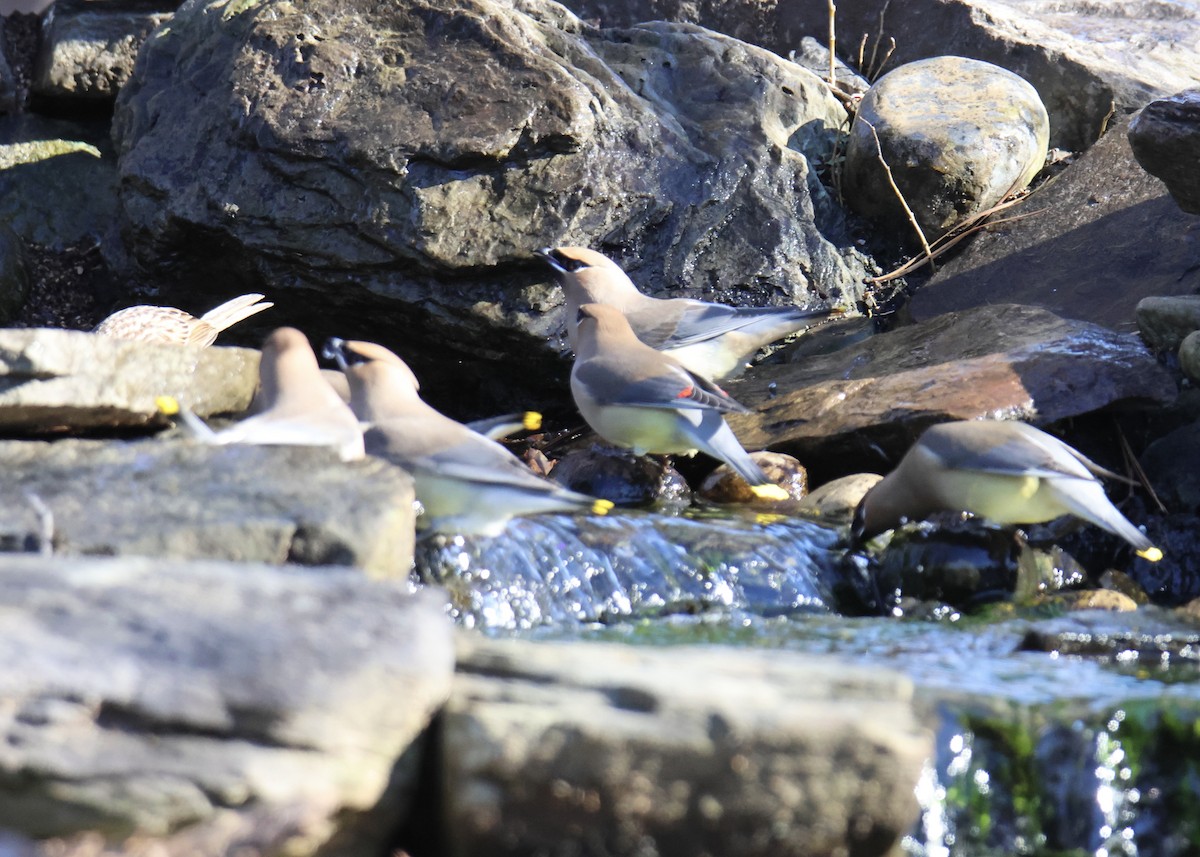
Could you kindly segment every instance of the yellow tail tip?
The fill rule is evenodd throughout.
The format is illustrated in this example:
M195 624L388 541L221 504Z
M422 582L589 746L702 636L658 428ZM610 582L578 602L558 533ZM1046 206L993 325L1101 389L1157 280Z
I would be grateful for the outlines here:
M1137 551L1137 555L1151 562L1158 562L1163 558L1163 554L1161 550L1156 547L1150 546L1152 547Z
M757 513L754 517L755 523L761 525L767 525L780 522L787 519L786 515L774 513Z
M593 514L603 516L605 515L614 508L614 503L604 499L595 499L592 504L591 510Z
M171 396L164 395L156 397L154 401L158 411L164 415L169 416L177 415L180 411L180 405L177 399Z
M779 486L771 483L750 487L757 498L779 501L790 499L790 494L785 490Z
M523 414L522 422L524 430L531 431L539 430L542 426L543 418L539 412L532 411L528 411Z

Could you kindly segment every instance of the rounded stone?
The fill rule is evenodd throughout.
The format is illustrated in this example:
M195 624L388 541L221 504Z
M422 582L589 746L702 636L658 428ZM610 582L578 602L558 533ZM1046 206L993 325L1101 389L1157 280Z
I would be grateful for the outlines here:
M826 518L843 519L850 520L865 494L876 484L883 479L882 475L871 473L858 473L835 479L820 486L812 491L799 506L799 510Z
M881 161L881 156L928 241L932 241L961 221L991 207L1026 186L1043 165L1049 140L1049 118L1036 90L1018 75L987 62L945 55L907 64L878 79L862 100L850 132L842 180L842 193L855 211L913 235L912 228Z
M1171 351L1178 349L1188 334L1200 329L1200 296L1190 295L1173 296L1155 296L1142 299L1136 306L1135 317L1139 332L1148 346L1154 351Z
M727 465L722 464L704 479L698 493L708 501L725 504L750 504L758 506L776 506L781 503L790 503L802 499L807 492L807 471L795 457L781 453L761 451L751 453L751 457L773 483L784 489L790 496L785 500L772 500L760 498L754 494L748 483Z

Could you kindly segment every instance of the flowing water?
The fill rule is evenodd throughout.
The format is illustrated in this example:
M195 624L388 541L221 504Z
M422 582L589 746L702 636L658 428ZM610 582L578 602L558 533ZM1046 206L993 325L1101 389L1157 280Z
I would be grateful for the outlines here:
M1019 611L1006 604L969 616L947 606L928 609L919 618L851 617L838 612L867 586L860 566L847 561L838 531L808 521L669 517L644 512L593 519L547 516L515 521L503 538L426 537L418 548L418 568L424 579L447 587L457 621L493 634L620 641L633 645L713 644L810 653L903 672L910 677L936 737L936 750L916 790L925 814L904 844L911 857L999 857L1003 855L1093 855L1097 857L1180 857L1200 854L1200 625L1187 625L1167 612L1145 607L1135 613L1065 613L1042 607Z

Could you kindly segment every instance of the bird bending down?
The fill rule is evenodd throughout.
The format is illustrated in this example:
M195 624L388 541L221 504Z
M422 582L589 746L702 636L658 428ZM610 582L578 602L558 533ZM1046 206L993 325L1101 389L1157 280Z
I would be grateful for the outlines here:
M715 381L740 374L758 349L804 328L811 320L830 316L830 310L805 311L794 307L736 307L684 298L661 299L643 295L618 265L597 251L579 247L560 247L535 250L555 272L566 299L568 341L578 352L576 315L583 304L595 303L613 306L624 314L638 339L650 346L672 356L698 375Z
M417 497L426 512L418 523L434 531L498 535L511 517L548 512L589 512L603 515L612 508L612 503L573 492L539 477L501 445L436 411L420 399L418 381L405 363L391 351L372 343L329 339L323 353L336 360L349 381L352 409L365 426L365 450L400 465L413 476Z
M637 454L693 454L699 450L725 463L747 481L757 496L769 499L787 499L788 493L769 479L740 444L722 415L732 412L749 412L712 382L687 369L680 361L639 341L622 313L613 306L586 303L578 310L578 342L571 377L572 396L588 425L609 442L632 449Z
M904 519L919 520L936 511L968 511L1002 524L1028 524L1045 522L1069 514L1090 522L1128 541L1140 556L1154 562L1162 558L1162 552L1112 505L1097 477L1123 478L1101 467L1055 437L1022 422L981 420L943 423L927 429L891 473L866 493L858 507L851 532L857 542L899 525Z
M259 372L260 384L250 409L253 415L219 431L214 431L188 410L178 409L184 426L196 438L206 443L222 445L229 444L327 446L335 448L343 461L359 459L365 455L362 430L352 410L323 378L316 357L303 333L293 328L283 327L274 331L264 343ZM165 410L172 410L168 402Z
M113 313L97 325L92 332L117 339L167 344L210 346L221 331L257 313L272 307L272 302L262 301L263 294L246 294L221 304L198 318L176 308L142 305L127 308Z

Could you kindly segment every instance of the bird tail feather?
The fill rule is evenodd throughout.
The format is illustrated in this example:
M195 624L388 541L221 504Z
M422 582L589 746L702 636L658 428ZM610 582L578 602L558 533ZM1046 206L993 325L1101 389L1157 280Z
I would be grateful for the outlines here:
M201 318L218 331L222 331L239 322L257 313L272 307L273 302L263 301L264 295L251 293L230 300L206 312Z
M1135 550L1138 555L1152 562L1157 562L1163 555L1160 549L1154 546L1150 539L1121 513L1108 499L1100 483L1074 480L1068 488L1060 488L1058 492L1061 501L1074 514L1114 534L1128 542Z

